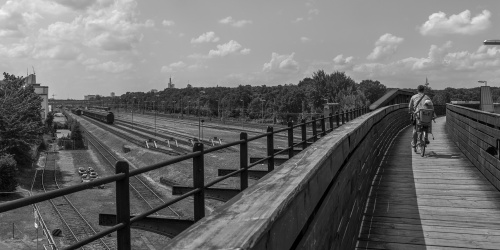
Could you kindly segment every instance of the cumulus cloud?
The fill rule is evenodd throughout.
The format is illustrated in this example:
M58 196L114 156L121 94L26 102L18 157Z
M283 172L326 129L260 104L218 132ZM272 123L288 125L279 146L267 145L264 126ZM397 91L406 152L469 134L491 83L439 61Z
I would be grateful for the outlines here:
M167 66L162 66L161 71L161 72L168 73L174 72L187 66L183 61L180 61L172 63Z
M117 0L107 7L97 10L89 10L87 16L82 19L82 26L84 27L85 37L90 38L83 43L88 46L95 47L105 50L114 51L119 51L132 50L135 46L142 38L142 34L140 33L140 29L143 25L136 19L136 10L137 2L130 0Z
M471 17L471 13L468 9L456 15L452 15L448 18L444 12L433 13L429 18L419 29L422 35L433 35L456 34L473 35L478 33L487 29L491 26L490 18L491 16L491 12L487 10L483 10L481 13L474 17Z
M242 27L248 24L250 24L253 22L250 20L235 20L230 16L227 17L223 19L219 20L219 23L226 24L230 25L234 27Z
M197 38L192 38L191 41L192 44L203 43L216 42L220 40L220 38L216 36L214 32L212 30L201 35Z
M313 15L319 15L319 10L317 9L310 9L308 12L308 14Z
M5 46L1 44L0 45L0 55L4 57L15 58L25 57L31 54L34 48L28 44L24 42L22 43L17 43L13 44L10 46Z
M174 26L175 24L175 22L171 20L163 20L162 23L162 25L167 27Z
M147 20L146 21L144 25L146 26L144 27L154 27L155 25L155 24L154 20L149 19Z
M237 41L232 40L227 43L217 45L217 49L215 50L210 50L208 54L209 59L210 58L217 57L224 57L231 54L239 54L244 55L249 54L251 50L247 48L243 48Z
M87 70L96 71L106 72L111 73L118 73L129 70L133 67L131 63L123 62L117 62L113 61L101 62L97 59L95 58L91 58L83 61L82 64L85 65Z
M71 60L76 59L81 52L81 51L78 47L68 44L62 44L60 45L56 45L52 47L44 48L35 48L33 57L36 58L57 59L58 60Z
M22 37L34 31L34 27L40 20L44 19L44 16L52 16L67 12L68 9L56 3L39 0L18 0L16 1L6 1L0 8L0 37Z
M376 41L374 50L367 56L367 59L372 60L382 60L387 59L391 56L397 51L399 44L401 44L404 40L404 39L393 35L388 33L387 33L383 35Z
M94 0L56 0L55 2L72 9L75 10L83 10L93 5L98 1Z
M302 37L300 38L301 42L305 43L311 41L311 39L307 37Z
M487 75L493 78L498 76L498 69L500 66L500 49L496 47L489 47L482 45L475 51L453 51L453 44L449 41L441 45L432 45L429 49L427 56L423 57L410 57L385 63L377 62L355 64L353 60L349 60L340 55L334 59L334 66L338 66L342 70L349 70L354 74L360 77L364 78L368 77L389 80L397 78L405 79L423 76L433 76L451 84L455 81L463 82L474 81ZM439 87L447 87L442 85Z
M295 61L293 57L294 57L295 53L293 53L289 55L283 54L285 55L280 55L277 53L273 52L271 58L270 62L264 63L263 67L263 71L265 72L284 73L297 72L299 69L299 65L297 61Z
M355 64L354 62L354 58L352 56L346 57L345 57L341 54L339 55L337 55L333 60L334 66L333 64L333 69L336 71L343 71L352 70Z

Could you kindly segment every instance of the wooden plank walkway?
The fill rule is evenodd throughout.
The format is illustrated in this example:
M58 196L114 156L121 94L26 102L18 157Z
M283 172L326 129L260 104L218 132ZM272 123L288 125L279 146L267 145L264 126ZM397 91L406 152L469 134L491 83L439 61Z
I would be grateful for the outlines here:
M404 129L394 141L375 178L367 205L356 249L500 249L500 192L487 181L481 173L477 170L451 141L445 130L446 117L437 118L437 123L433 123L435 140L430 139L431 143L427 148L426 157L422 157L418 154L412 152L410 144L411 138L411 128Z

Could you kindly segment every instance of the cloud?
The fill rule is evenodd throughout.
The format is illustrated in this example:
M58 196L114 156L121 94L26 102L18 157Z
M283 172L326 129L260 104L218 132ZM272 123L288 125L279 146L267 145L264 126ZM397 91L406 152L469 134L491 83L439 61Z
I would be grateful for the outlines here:
M485 74L498 78L498 69L500 66L500 49L496 47L489 47L482 45L475 51L452 51L454 45L449 41L439 46L432 44L426 57L410 57L390 62L384 63L377 62L373 63L365 63L355 64L354 60L350 57L344 58L341 54L334 59L334 68L350 71L354 74L363 78L393 79L398 78L405 79L418 76L432 75L446 82L452 83L456 81L464 82L464 78L468 81L476 81Z
M214 32L212 30L201 35L197 38L196 39L194 38L191 39L191 43L194 44L199 43L203 43L216 42L220 40L220 38L216 36Z
M387 33L383 35L376 41L374 50L367 56L367 59L372 60L382 60L387 59L394 54L395 54L398 48L399 44L401 44L404 40L404 39L393 35L388 33Z
M175 24L175 22L170 20L163 20L162 23L162 25L167 27L174 26Z
M34 29L38 22L47 16L56 16L68 11L66 8L56 3L40 0L17 0L15 1L6 1L0 8L0 37L22 37L35 31Z
M118 73L129 70L133 67L131 63L121 62L110 61L104 62L101 63L98 59L92 58L83 61L82 64L85 65L87 70L96 71L106 72L111 73Z
M254 23L250 20L235 20L230 16L227 17L223 19L219 20L219 23L226 24L228 24L234 27L242 27L248 24L250 24Z
M215 50L210 50L208 54L209 59L210 58L217 57L224 57L231 54L238 54L245 55L249 54L251 50L247 48L243 48L237 41L232 40L227 43L217 45L217 49Z
M21 43L17 43L13 44L10 46L5 46L1 44L0 45L0 55L4 57L15 58L25 57L29 56L32 52L34 48L30 45L27 43L23 42Z
M296 23L300 22L304 20L304 18L300 17L296 18L293 22L292 20L292 23Z
M484 10L479 14L471 19L471 13L468 9L456 15L451 15L448 19L444 12L433 13L429 18L419 29L422 35L436 35L434 36L449 34L454 34L473 35L478 33L487 29L491 26L490 18L491 16L491 12L487 10Z
M154 20L149 19L145 22L144 26L147 27L154 27L155 25L155 24Z
M81 52L81 51L78 47L68 44L63 44L59 45L56 45L52 47L46 48L40 49L42 48L35 48L33 57L36 58L56 59L59 60L71 60L76 59Z
M178 70L186 67L187 65L183 61L180 61L172 63L167 66L162 66L161 71L161 72L168 73L174 72Z
M273 52L271 58L270 62L264 63L263 67L263 71L266 72L279 73L283 73L298 72L299 68L299 65L297 61L295 61L293 57L294 57L295 53L293 53L289 55L283 54L285 55L280 55L277 53Z
M311 41L311 39L307 37L302 37L300 38L301 42L305 43Z
M72 9L75 10L84 10L93 5L96 3L96 0L55 0L55 2Z
M84 43L85 45L99 48L103 50L114 51L123 51L132 50L142 39L142 35L140 32L140 28L144 26L136 18L137 14L136 10L137 2L130 0L118 0L106 7L87 11L88 15L82 19L82 25L84 28L85 35L88 39Z
M319 15L319 10L317 9L310 9L308 12L309 15Z
M354 58L352 56L346 57L345 57L341 54L339 55L337 55L333 60L334 66L333 64L333 69L336 71L343 71L352 70L355 64L354 62Z

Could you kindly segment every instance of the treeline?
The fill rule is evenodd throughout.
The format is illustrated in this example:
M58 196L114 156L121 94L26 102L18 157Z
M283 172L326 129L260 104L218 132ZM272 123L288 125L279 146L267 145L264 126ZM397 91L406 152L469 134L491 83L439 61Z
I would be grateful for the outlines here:
M454 88L448 87L443 90L434 90L431 88L427 88L426 94L430 96L432 100L435 105L443 105L452 101L480 101L480 87L468 88ZM493 101L500 104L500 87L495 87L491 86L491 92ZM415 89L406 89L408 90L415 91Z
M357 83L343 72L336 72L329 74L320 69L310 77L303 79L297 84L289 84L274 86L259 86L241 85L235 88L223 87L215 87L205 88L189 86L183 89L167 89L157 92L128 92L120 97L110 98L103 98L95 103L98 105L127 107L131 106L175 113L196 114L207 116L230 118L268 119L272 118L279 119L286 119L299 116L303 114L307 115L323 113L324 103L339 103L341 109L351 109L366 106L378 99L386 92L386 87L378 81L367 80Z

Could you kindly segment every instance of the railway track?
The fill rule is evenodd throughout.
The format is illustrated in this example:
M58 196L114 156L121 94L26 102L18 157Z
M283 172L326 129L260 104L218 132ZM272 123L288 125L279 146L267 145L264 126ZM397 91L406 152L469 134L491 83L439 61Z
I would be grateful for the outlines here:
M129 179L129 184L134 193L138 199L142 200L150 209L154 208L165 203L163 199L151 188L149 186L140 176L134 176ZM108 162L108 166L114 170L116 162L120 159L116 156L106 147L94 136L87 131L84 127L83 129L86 134L89 144L96 148L97 152ZM156 213L156 215L181 218L181 215L170 207L166 207L168 208L161 210Z
M205 123L202 128L208 128L218 130L236 132L245 132L250 135L254 134L255 135L264 133L267 129L267 125L262 125L252 124L252 127L256 130L252 130L241 128L237 128L243 125L232 122L226 122L227 124L216 125L218 124L216 123L209 124ZM198 127L198 122L193 120L189 118L184 118L187 120L180 120L163 115L157 115L157 121L166 121L186 125L191 126ZM285 131L281 134L275 134L276 139L280 138L287 141L287 135ZM275 125L273 130L278 130L287 127L285 126ZM147 119L152 119L150 118L154 116L150 114L142 114L142 116ZM128 122L122 118L115 117L115 121ZM294 135L294 138L301 139L297 131ZM308 133L312 134L312 130L308 127ZM175 128L173 127L162 124L162 125L171 128ZM176 132L171 131L172 134ZM230 124L230 127L226 126Z
M62 196L49 200L49 201L64 226L68 230L63 234L69 244L73 244L97 233L97 232L66 196ZM42 171L37 171L36 181L38 186L45 192L52 190L58 189L60 188L58 182L56 158L54 152L48 152L46 158L45 166ZM92 242L81 248L85 250L116 249L115 241L107 238L102 238Z
M137 139L127 134L133 134L140 137L144 137L144 135L130 130L122 127L115 126L114 129L112 125L108 125L96 120L84 118L85 120L107 131L112 133L117 136L135 144L141 147L145 147L145 140L147 139L141 140ZM189 153L192 151L182 148L173 147L172 150L169 150L161 148L156 148L151 146L149 149L155 151L166 154L174 156L178 156L182 154ZM163 146L167 147L167 142L156 142ZM127 133L118 132L117 129L122 130Z

